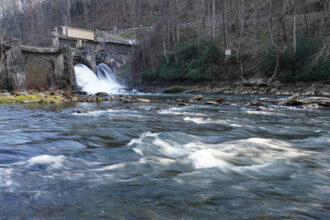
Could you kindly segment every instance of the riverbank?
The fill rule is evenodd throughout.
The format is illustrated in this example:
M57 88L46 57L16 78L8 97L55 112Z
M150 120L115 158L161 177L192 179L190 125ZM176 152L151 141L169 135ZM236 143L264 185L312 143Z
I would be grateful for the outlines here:
M330 97L330 83L305 83L287 84L275 83L270 85L262 82L254 81L247 81L249 82L238 83L203 83L191 85L186 84L174 85L148 85L132 87L132 91L136 91L135 88L141 93L147 94L149 93L158 94L160 93L182 95L192 94L199 95L215 95L215 97L221 98L221 95L267 95L288 96L299 95L305 97ZM3 89L0 93L0 104L16 103L19 104L30 103L53 104L65 103L86 102L94 102L115 101L126 104L133 102L142 102L147 100L132 97L129 92L125 95L112 95L102 92L90 95L82 91L66 91L62 90L54 91L45 91L41 92L32 90L33 91L17 91L9 92ZM205 100L208 101L215 102L218 100ZM132 93L132 95L137 96ZM208 104L213 104L209 102Z
M9 103L24 104L36 103L43 104L58 104L62 103L81 102L100 102L107 101L115 99L114 97L109 95L105 93L100 93L93 95L88 95L87 93L83 92L59 91L47 91L43 92L35 91L23 91L19 92L17 91L11 92L5 91L0 91L0 104L11 104Z
M257 81L238 82L232 83L218 83L220 82L212 83L186 84L168 85L149 85L141 86L139 91L148 93L162 93L173 94L177 93L196 94L221 94L250 95L279 95L290 96L298 93L304 96L330 96L330 82L319 83L299 83L285 84L278 82L272 84L268 84L261 81L255 80Z

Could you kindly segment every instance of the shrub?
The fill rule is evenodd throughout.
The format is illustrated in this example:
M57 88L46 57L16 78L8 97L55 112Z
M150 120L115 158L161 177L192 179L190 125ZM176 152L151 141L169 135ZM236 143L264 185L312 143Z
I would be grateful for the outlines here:
M316 63L317 64L313 63L312 57L317 53L320 47L320 42L315 39L302 35L297 35L296 55L296 72L295 76L291 71L293 66L292 60L289 54L288 50L282 51L277 51L277 48L271 45L267 47L266 51L263 52L260 58L259 65L261 71L267 76L271 76L275 70L277 58L277 54L279 54L278 79L282 81L305 80L316 80L327 79L329 78L330 64L330 59Z
M219 65L221 60L223 60L223 54L219 48L218 42L214 40L202 40L196 41L189 43L183 43L179 44L175 47L173 51L169 52L164 60L161 68L159 74L160 79L167 80L179 80L183 81L188 80L188 81L207 80L214 79L219 69Z

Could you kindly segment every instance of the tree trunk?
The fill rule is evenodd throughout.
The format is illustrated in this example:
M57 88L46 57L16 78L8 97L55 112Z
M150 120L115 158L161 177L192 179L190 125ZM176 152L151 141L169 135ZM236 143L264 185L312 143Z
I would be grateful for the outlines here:
M296 35L296 23L297 17L295 7L296 9L295 4L295 0L293 0L293 8L294 6L293 14L294 12L293 21L294 19L293 24L293 46L294 54L296 54L296 46L297 42Z
M227 0L224 0L224 8L223 21L224 41L224 45L225 49L224 47L225 50L228 49L228 42L227 38L228 40L227 25Z
M282 31L282 37L284 42L286 43L287 47L292 63L292 72L293 78L295 77L296 73L296 67L297 63L295 54L290 42L289 39L286 28L285 21L285 16L283 16L280 18L280 22Z
M71 26L71 0L68 0L67 3L67 26Z
M214 39L216 35L216 1L214 0L212 2L212 35Z

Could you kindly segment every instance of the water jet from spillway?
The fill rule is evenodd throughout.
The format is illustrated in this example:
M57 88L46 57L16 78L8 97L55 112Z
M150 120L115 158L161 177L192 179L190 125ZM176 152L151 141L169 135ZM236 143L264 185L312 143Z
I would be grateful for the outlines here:
M117 81L113 71L110 67L105 64L102 64L98 65L97 70L97 74L96 74L85 65L83 64L77 64L74 68L75 72L77 85L82 88L82 92L83 90L89 94L94 94L98 93L103 92L110 94L120 93L124 88L124 86L120 85Z

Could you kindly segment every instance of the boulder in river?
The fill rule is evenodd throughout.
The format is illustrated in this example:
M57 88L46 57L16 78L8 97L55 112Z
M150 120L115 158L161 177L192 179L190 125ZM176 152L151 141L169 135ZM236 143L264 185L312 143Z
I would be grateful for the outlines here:
M298 102L299 98L300 100L301 98L300 94L297 93L290 97L279 102L281 103L278 104L288 106L299 106L302 104Z
M100 93L96 93L95 96L102 97L109 96L109 94L104 92L98 92Z
M225 98L221 97L217 99L216 102L220 104L224 102L225 100Z

